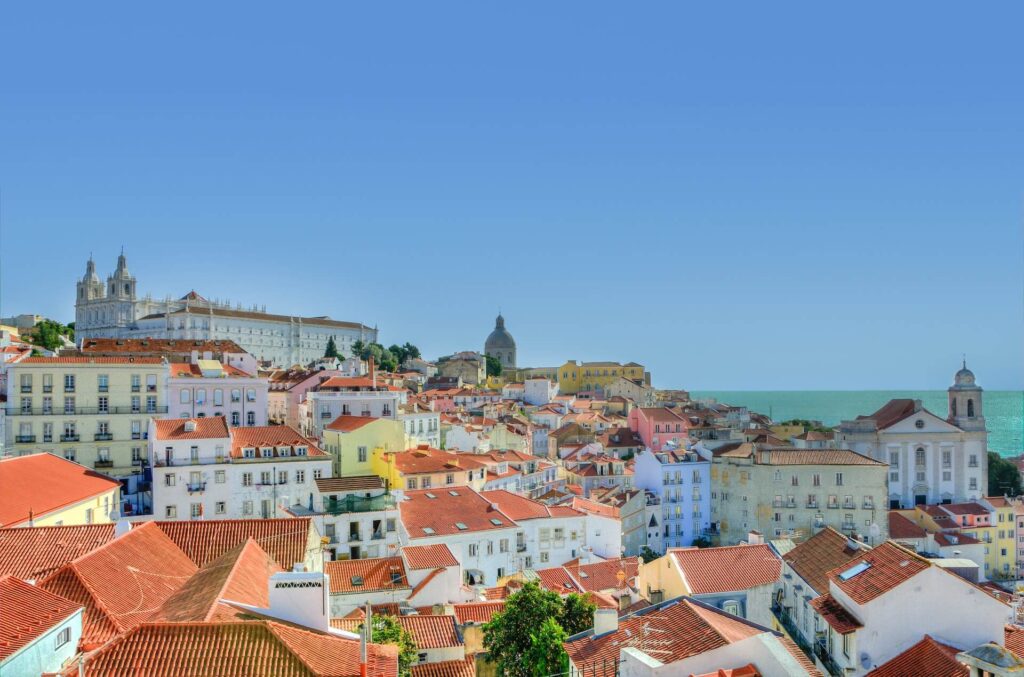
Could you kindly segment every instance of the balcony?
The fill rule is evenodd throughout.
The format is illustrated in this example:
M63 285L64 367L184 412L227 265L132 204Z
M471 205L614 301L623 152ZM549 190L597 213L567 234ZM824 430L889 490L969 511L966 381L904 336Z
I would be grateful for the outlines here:
M143 440L148 439L148 432L131 432L131 440Z
M32 393L32 386L30 385L21 385L20 388L20 393L24 394L28 394Z
M834 502L831 502L826 506L830 509L837 509L840 507L839 506L838 502L832 503Z
M795 500L788 500L785 507L790 508L796 508L797 504Z
M516 552L519 553L526 552L528 546L524 543L517 543L516 548Z
M360 533L356 532L350 532L348 538L348 543L359 542L362 540Z
M846 509L851 510L856 508L856 506L855 502L850 501L852 502L844 502L843 504L843 508Z
M776 499L778 500L773 500L773 507L776 508L781 508L784 506L784 502L780 499Z
M866 499L863 503L863 509L868 510L872 510L874 509L874 505L872 501L868 501Z
M15 442L20 444L27 443L33 443L37 440L35 435L19 435L15 437Z
M99 385L101 386L98 386L98 392L102 393L106 393L110 391L108 386Z
M807 508L812 509L817 509L819 505L817 501L808 501L806 505Z
M108 459L99 459L94 462L94 468L112 468L114 464L112 460Z
M206 486L206 482L199 482L193 483L191 482L186 485L187 490L189 494L196 493L201 493L205 491Z
M334 501L327 499L323 501L323 512L327 514L336 515L340 514L372 512L396 508L396 502L393 496L386 494L369 498L352 495Z
M329 411L324 411L320 414L321 419L330 419L331 417L331 412Z
M80 435L76 434L66 434L60 436L60 442L76 442L80 441Z
M856 524L851 521L843 521L841 525L841 530L846 531L851 531L856 530Z
M94 433L94 441L109 441L113 440L113 433Z
M52 393L53 389L53 385L45 385L45 383L42 387L42 392L45 393Z
M804 653L810 655L812 652L811 648L800 632L797 626L789 612L787 607L782 606L779 602L773 602L771 609L773 614L785 631Z
M73 386L69 386L65 385L64 390L65 393L71 394L75 393L75 387Z
M843 677L846 673L835 661L831 656L825 644L825 641L822 637L815 642L813 650L814 655L823 666L828 674L834 677Z
M50 407L25 408L9 407L5 410L8 416L58 416L128 414L139 414L143 413L143 407L119 406L109 406L107 407L76 407L72 409L54 409ZM165 414L169 411L167 406L148 406L144 408L147 414Z
M383 540L385 537L383 530L378 530L371 533L371 540Z
M138 393L142 390L140 385L132 385L131 388L131 392L134 393Z

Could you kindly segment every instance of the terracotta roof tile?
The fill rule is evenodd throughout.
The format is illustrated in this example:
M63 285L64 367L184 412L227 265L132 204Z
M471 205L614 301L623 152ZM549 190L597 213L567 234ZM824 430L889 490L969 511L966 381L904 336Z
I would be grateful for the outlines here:
M575 581L567 570L563 567L554 567L550 568L537 570L535 572L539 579L541 586L546 589L561 594L576 593L583 592L582 586Z
M159 521L155 523L186 555L198 567L204 566L243 544L251 538L285 570L291 570L294 564L305 562L310 535L311 517L262 519Z
M325 563L324 569L330 579L330 594L341 594L357 592L371 592L375 591L409 589L410 587L404 563L401 557L348 560L340 560Z
M458 604L453 605L455 615L457 622L461 625L472 623L475 624L482 624L490 621L496 613L503 611L506 603L502 600L498 601L477 602Z
M191 377L198 378L205 378L201 368L198 364L175 362L168 365L168 377L173 378ZM254 379L253 375L245 372L229 364L220 364L223 377L236 377Z
M26 525L31 515L40 517L84 500L110 492L119 488L120 484L113 479L50 453L37 453L24 456L0 459L0 522L0 526Z
M781 572L781 561L767 544L704 548L674 549L669 551L684 577L691 594L704 594L743 590L772 583L778 580Z
M926 538L927 532L923 528L905 516L895 511L890 511L888 515L889 537L895 539L915 539Z
M402 554L410 570L445 567L457 567L459 563L446 543L420 546L409 546L402 548Z
M989 509L976 502L967 502L963 503L945 504L938 507L954 515L964 515L985 516L991 513Z
M582 513L567 506L548 506L540 502L522 495L513 493L506 490L487 490L479 493L483 498L492 503L497 504L499 510L513 520L523 520L554 517L565 517L582 516Z
M849 634L864 626L851 614L828 592L813 599L811 605L823 619L837 632L841 634Z
M225 677L309 677L313 675L347 677L360 674L359 641L316 632L281 623L264 621L225 623L147 623L118 638L90 656L84 668L84 677L119 677L126 674L144 674L148 677L169 677L186 674ZM368 675L397 674L397 649L391 646L369 645Z
M582 585L585 590L592 592L619 589L634 582L639 570L639 558L634 556L609 560L587 564L566 565L565 569Z
M352 432L380 419L378 417L364 416L340 415L328 424L324 430L329 430L347 433Z
M420 615L386 614L392 615L399 624L411 634L418 649L430 649L458 647L463 645L456 629L456 620L454 615ZM331 619L331 627L359 634L358 633L365 619L365 613L357 617Z
M1006 648L1012 651L1020 658L1024 658L1024 627L1017 625L1006 625L1004 629L1004 643Z
M71 526L0 529L0 575L10 574L25 580L39 580L66 564L114 539L114 523L89 525Z
M501 510L492 509L490 501L482 495L466 487L405 491L405 500L399 502L400 515L410 539L447 535L469 531L485 531L515 527L514 521Z
M867 677L904 677L910 675L927 675L931 677L968 677L970 672L966 665L959 663L955 658L959 650L954 647L938 642L926 634L922 640L869 673Z
M165 354L184 355L189 354L194 350L200 352L247 354L247 351L231 340L206 340L160 339L151 338L139 339L89 338L83 341L80 351L87 354L92 353L108 354L113 353L130 353L138 355L147 354Z
M858 604L864 604L892 589L931 566L926 560L890 541L886 542L834 569L828 575L829 579ZM871 565L862 571L844 581L839 576L862 562Z
M398 471L404 475L432 474L471 470L485 467L484 463L467 455L431 448L425 445L399 452L390 452L385 456L391 460Z
M156 419L154 439L161 441L168 441L192 439L226 439L230 436L225 418L221 416L193 418Z
M715 455L724 458L749 458L756 452L760 454L768 453L771 457L767 464L776 465L841 465L888 466L885 462L879 461L849 449L804 449L755 443L744 443L735 448Z
M132 364L151 365L160 365L164 363L164 359L159 357L125 357L83 356L59 356L55 357L31 357L23 359L21 364L119 364L128 365Z
M477 673L475 659L473 656L468 656L463 660L456 660L414 665L410 668L412 677L475 677Z
M114 633L126 631L145 621L197 571L196 565L152 522L134 528L126 534L71 562L38 583L40 587L85 606L82 641L86 646L108 640Z
M829 526L783 555L783 559L815 592L824 593L828 591L828 572L856 557L864 551L858 547L850 548L848 538Z
M376 475L364 475L360 476L356 476L329 478L319 478L315 480L318 491L323 493L353 491L362 491L379 489L383 489L385 485L383 478Z
M329 455L319 448L314 441L306 438L293 428L286 425L267 425L269 426L236 427L231 430L231 457L242 458L244 448L273 448L275 456L290 456L293 449L298 446L306 447L308 457L327 456Z
M13 654L40 637L78 611L82 606L62 597L27 583L11 576L1 576L0 581L0 662L4 661Z

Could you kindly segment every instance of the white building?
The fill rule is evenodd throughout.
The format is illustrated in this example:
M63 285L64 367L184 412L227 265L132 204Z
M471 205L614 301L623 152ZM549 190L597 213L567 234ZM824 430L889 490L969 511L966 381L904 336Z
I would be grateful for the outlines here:
M372 375L364 377L333 377L315 387L307 393L307 420L305 432L311 437L320 438L324 427L339 416L361 416L397 420L400 408L407 400L408 390L380 383Z
M400 405L398 413L398 420L402 423L409 441L409 446L417 446L423 444L439 449L441 445L441 433L440 414L433 411L427 406L418 400L409 399L405 404Z
M312 442L288 426L270 426L229 428L224 417L190 419L152 419L149 424L149 457L153 472L152 492L154 516L165 520L261 518L277 517L278 509L297 503L309 505L315 492L315 480L331 475L331 457Z
M918 504L935 504L978 500L988 494L987 455L987 433L983 409L982 388L976 384L974 374L964 366L956 375L954 383L948 390L948 416L944 419L923 408L919 400L893 399L873 414L841 423L836 432L836 445L854 450L889 464L889 502L891 509L908 508Z
M545 405L552 401L558 394L558 383L546 378L530 378L525 380L524 385L524 398L526 403L530 405L537 406Z
M213 359L200 359L192 363L172 363L168 365L167 400L170 415L182 418L199 418L224 416L230 426L267 426L268 398L268 381Z
M698 453L699 446L693 451L666 450L657 452L647 449L637 454L633 479L635 487L649 491L659 498L662 512L663 542L665 548L690 546L696 538L709 535L711 527L711 461Z
M224 302L210 301L193 291L178 299L156 300L149 296L137 297L135 277L129 273L123 251L115 269L104 284L99 278L92 258L87 263L85 275L76 285L76 339L80 342L86 338L104 337L108 338L231 339L258 359L280 366L305 365L323 356L329 340L333 338L340 353L349 355L354 341L377 342L377 330L358 323L336 321L326 317L299 317L266 313L264 309L254 307L247 309Z

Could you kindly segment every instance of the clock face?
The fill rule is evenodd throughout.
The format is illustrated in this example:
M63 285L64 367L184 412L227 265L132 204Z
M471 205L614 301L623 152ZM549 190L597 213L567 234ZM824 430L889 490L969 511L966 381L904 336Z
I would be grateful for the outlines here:
M920 429L924 429L923 428L925 424L923 420L924 419L917 419L915 423L916 428Z

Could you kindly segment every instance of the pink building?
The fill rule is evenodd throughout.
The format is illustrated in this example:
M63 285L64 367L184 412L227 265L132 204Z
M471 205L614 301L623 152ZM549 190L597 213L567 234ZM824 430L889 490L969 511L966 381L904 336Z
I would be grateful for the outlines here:
M965 502L967 503L945 504L938 506L951 516L958 526L962 528L983 527L991 526L991 513L987 508L976 502Z
M198 360L194 363L170 363L167 384L168 417L199 418L223 416L230 427L267 425L268 395L268 385L266 380L216 360Z
M639 435L645 446L655 451L662 451L668 446L679 448L683 447L688 439L689 420L671 409L662 407L654 408L637 407L631 410L628 417L630 429Z
M268 408L268 418L271 423L287 425L299 430L306 423L299 407L306 402L308 392L330 378L344 375L339 370L289 369L275 371L269 375Z

